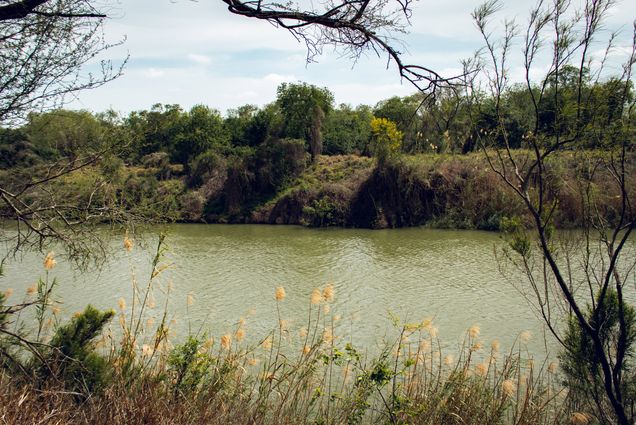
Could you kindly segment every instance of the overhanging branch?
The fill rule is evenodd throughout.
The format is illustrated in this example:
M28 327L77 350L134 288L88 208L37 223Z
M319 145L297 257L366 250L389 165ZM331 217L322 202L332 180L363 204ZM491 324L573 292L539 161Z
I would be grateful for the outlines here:
M264 20L289 31L300 41L304 42L308 49L307 61L312 61L313 57L320 53L323 46L330 45L348 50L352 58L357 59L363 52L370 51L378 55L383 53L388 55L389 63L392 61L397 65L400 76L412 84L419 91L430 94L440 87L454 87L462 85L465 78L472 70L450 77L444 77L432 69L425 66L405 63L399 50L394 47L394 40L390 36L390 32L404 32L405 25L402 21L408 22L411 14L410 0L402 1L396 0L397 5L394 11L390 9L389 1L355 0L344 0L336 5L330 4L324 11L306 10L278 4L235 0L222 0L227 4L229 12L242 16ZM318 29L313 34L311 29Z

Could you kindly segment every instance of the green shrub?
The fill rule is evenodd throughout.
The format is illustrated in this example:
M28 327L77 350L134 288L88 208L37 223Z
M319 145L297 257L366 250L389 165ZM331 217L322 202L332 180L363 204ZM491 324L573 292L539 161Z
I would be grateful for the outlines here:
M121 184L123 178L124 170L124 161L120 158L114 155L110 154L103 157L100 162L100 172L108 181L112 183Z
M636 339L636 309L623 302L621 307L615 289L609 288L601 306L597 298L595 310L590 307L586 315L587 320L594 329L601 329L599 334L603 347L619 347L624 344L624 356L621 360L615 351L610 353L612 364L623 362L620 368L623 400L624 406L633 406L636 401L636 374L633 368L634 350L634 343ZM565 378L564 385L569 388L571 397L575 404L585 404L589 406L608 403L604 398L602 367L591 338L587 333L583 331L575 316L569 320L564 342L565 348L559 355ZM625 330L624 341L619 343L621 315L624 322Z
M327 198L321 198L313 201L311 205L303 207L303 213L308 219L308 224L311 226L320 227L331 224L334 220L335 206Z
M115 314L113 310L102 312L89 305L84 311L72 319L70 323L58 328L52 338L46 353L34 361L37 375L43 380L54 378L61 379L66 389L88 395L100 390L108 381L108 373L109 369L106 360L95 352L93 340L99 335L103 328Z
M184 343L176 346L171 352L167 359L168 369L168 375L170 378L174 392L183 395L188 395L198 390L212 367L214 360L209 354L200 352L203 345L202 341L194 336L190 335Z
M198 191L191 191L183 194L177 199L181 207L181 219L190 222L198 222L202 220L206 201L203 195Z

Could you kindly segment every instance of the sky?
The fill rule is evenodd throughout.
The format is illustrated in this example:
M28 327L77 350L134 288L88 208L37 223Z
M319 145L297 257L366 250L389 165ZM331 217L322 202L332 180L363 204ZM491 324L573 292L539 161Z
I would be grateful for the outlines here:
M221 0L119 0L110 10L104 29L106 38L111 42L124 41L121 45L109 49L99 59L110 59L116 64L129 57L122 76L100 88L82 92L68 107L99 112L112 109L123 114L136 110L148 109L155 103L178 104L187 109L197 104L207 105L223 112L247 104L263 105L275 100L277 87L284 82L304 82L331 89L337 103L373 105L387 97L411 95L415 90L407 81L401 81L395 66L387 63L386 56L365 55L355 62L332 49L325 50L315 63L306 64L306 48L289 33L266 22L230 14ZM446 76L455 74L461 69L460 61L472 56L484 44L469 15L482 0L419 0L415 4L409 34L398 34L397 45L404 54L404 63L422 64ZM622 1L611 11L606 24L608 36L610 30L621 30L616 53L629 47L632 21L636 18L636 1ZM525 0L504 0L500 11L493 20L493 31L497 30L505 19L513 18L521 26L527 21L528 11L536 2ZM522 75L518 61L513 61L510 72L513 77Z

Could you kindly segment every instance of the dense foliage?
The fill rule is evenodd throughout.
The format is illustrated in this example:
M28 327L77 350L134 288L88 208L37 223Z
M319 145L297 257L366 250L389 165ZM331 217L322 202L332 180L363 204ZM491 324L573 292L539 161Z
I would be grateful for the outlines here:
M329 90L302 83L280 85L275 102L261 107L246 105L223 114L202 104L185 111L178 105L154 105L150 110L136 111L123 118L112 111L98 114L65 110L30 114L23 127L0 129L0 176L3 186L20 193L25 181L46 177L52 164L63 163L69 167L91 154L100 159L51 183L48 193L62 192L69 203L92 203L103 209L122 208L136 218L175 221L201 221L260 222L377 227L428 224L440 226L497 229L502 216L519 212L520 208L505 195L505 189L492 189L488 200L482 201L473 189L481 185L498 185L478 169L488 165L466 155L478 149L477 137L492 133L500 124L492 98L474 91L463 96L443 91L432 100L417 95L380 101L375 107L336 105ZM584 115L590 117L576 143L587 149L605 149L613 143L612 132L599 130L619 126L623 117L616 113L616 99L620 90L632 90L614 79L599 83L586 83L583 88L588 100ZM528 111L528 88L514 85L504 96L498 110L504 112L507 144L520 148L531 127ZM558 96L544 96L539 116L541 130L547 138L555 131L554 115L567 116L574 101L574 77L565 72L560 75ZM554 177L564 181L575 177L574 159L555 164ZM400 159L400 154L411 155L450 153L443 165L427 166L429 159ZM565 205L558 224L577 225L576 205ZM34 205L46 205L46 195L38 194L28 199ZM13 212L5 205L1 214L10 219ZM324 155L354 155L350 158L328 157ZM558 126L567 127L568 121L560 118ZM377 162L364 160L364 156L377 157ZM492 216L482 218L484 210Z

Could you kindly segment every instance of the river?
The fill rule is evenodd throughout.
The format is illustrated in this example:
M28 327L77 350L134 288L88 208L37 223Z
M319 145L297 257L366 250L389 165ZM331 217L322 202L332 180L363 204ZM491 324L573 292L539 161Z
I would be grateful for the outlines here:
M274 293L276 287L284 286L287 296L279 303L280 317L288 321L290 329L305 325L311 291L332 282L336 296L330 307L329 317L336 318L336 334L367 350L380 346L384 338L393 339L398 333L391 319L397 317L404 322L416 322L431 318L444 345L451 348L460 344L467 328L475 324L479 326L484 344L496 338L503 347L510 347L521 332L529 330L533 336L527 344L530 353L545 355L542 323L511 282L523 283L521 275L502 275L494 254L504 243L497 233L470 231L453 231L412 228L388 230L338 229L312 229L290 226L240 225L165 225L167 250L161 264L170 265L157 279L153 294L157 306L149 314L159 321L163 307L163 294L170 281L169 319L173 318L180 333L206 331L215 336L235 330L238 322L244 317L247 343L257 341L278 325L278 313ZM155 238L147 233L143 249L137 242L130 254L123 249L123 236L112 237L114 254L100 272L77 274L61 259L49 275L59 281L55 294L63 315L70 315L90 303L101 308L117 308L119 298L124 298L130 310L133 275L142 289L147 284ZM14 288L13 302L20 301L28 287L44 275L41 255L27 254L19 261L9 261L5 266L5 276L0 279L0 288ZM555 355L555 345L549 338L547 346Z

